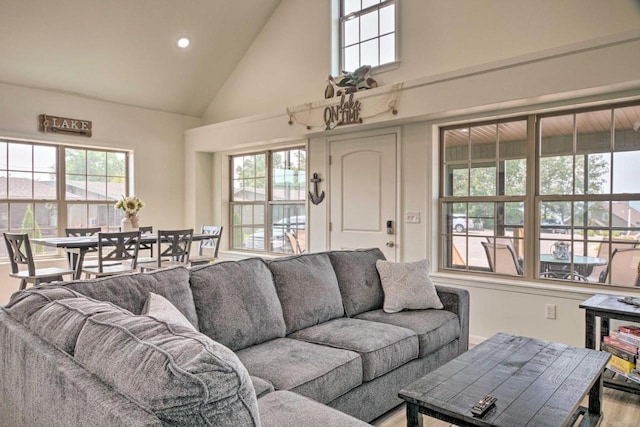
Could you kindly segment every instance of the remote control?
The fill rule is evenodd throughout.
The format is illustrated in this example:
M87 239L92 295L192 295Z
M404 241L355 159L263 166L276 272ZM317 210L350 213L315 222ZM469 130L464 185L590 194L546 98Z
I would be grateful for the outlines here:
M472 414L477 417L481 417L487 412L488 412L490 408L494 406L497 398L489 394L475 404L471 409Z

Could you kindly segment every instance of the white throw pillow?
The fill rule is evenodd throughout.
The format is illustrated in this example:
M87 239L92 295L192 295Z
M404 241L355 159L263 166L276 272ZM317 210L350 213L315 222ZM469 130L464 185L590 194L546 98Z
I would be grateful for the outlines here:
M158 320L187 327L195 331L195 328L183 314L169 301L160 295L150 292L142 313L150 316Z
M417 262L398 263L381 260L376 261L376 267L379 273L384 293L384 299L383 310L388 313L394 313L404 310L427 309L431 308L438 309L442 309L443 305L438 296L434 285L431 281L428 273L429 265L429 261L425 259Z

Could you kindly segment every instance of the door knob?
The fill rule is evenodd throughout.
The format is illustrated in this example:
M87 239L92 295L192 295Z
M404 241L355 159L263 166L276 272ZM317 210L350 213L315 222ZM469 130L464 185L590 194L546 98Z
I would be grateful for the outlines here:
M388 247L392 247L394 246L394 242L392 241L388 241L387 243L386 241L386 246Z

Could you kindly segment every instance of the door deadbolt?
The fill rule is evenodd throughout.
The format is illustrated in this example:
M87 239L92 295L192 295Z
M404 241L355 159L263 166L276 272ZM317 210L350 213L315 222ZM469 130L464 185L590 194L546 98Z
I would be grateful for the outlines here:
M394 246L394 242L392 241L388 241L387 243L386 241L386 246L388 247L392 247Z

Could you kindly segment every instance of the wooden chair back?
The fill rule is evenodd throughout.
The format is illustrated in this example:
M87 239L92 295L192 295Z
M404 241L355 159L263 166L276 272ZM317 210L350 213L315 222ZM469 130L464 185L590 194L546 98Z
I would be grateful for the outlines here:
M140 238L140 231L133 231L129 232L100 232L98 235L98 272L103 273L103 267L109 265L111 261L116 261L120 262L131 261L131 270L136 268L139 250Z
M28 234L26 233L8 233L4 233L4 237L8 252L12 273L17 274L20 270L20 265L26 265L29 276L33 276L36 274L36 270Z
M85 227L81 228L65 228L65 235L68 237L78 237L95 236L102 231L101 227ZM97 247L95 248L89 248L86 252L97 252Z
M157 266L158 268L162 267L163 261L169 261L169 263L182 263L187 264L189 261L189 256L193 233L193 229L184 229L182 230L159 230L157 234L157 243L158 247Z
M203 256L205 250L213 252L212 258L217 258L221 240L223 228L222 226L213 226L203 225L201 229L201 233L210 235L210 238L204 239L199 242L198 255Z

